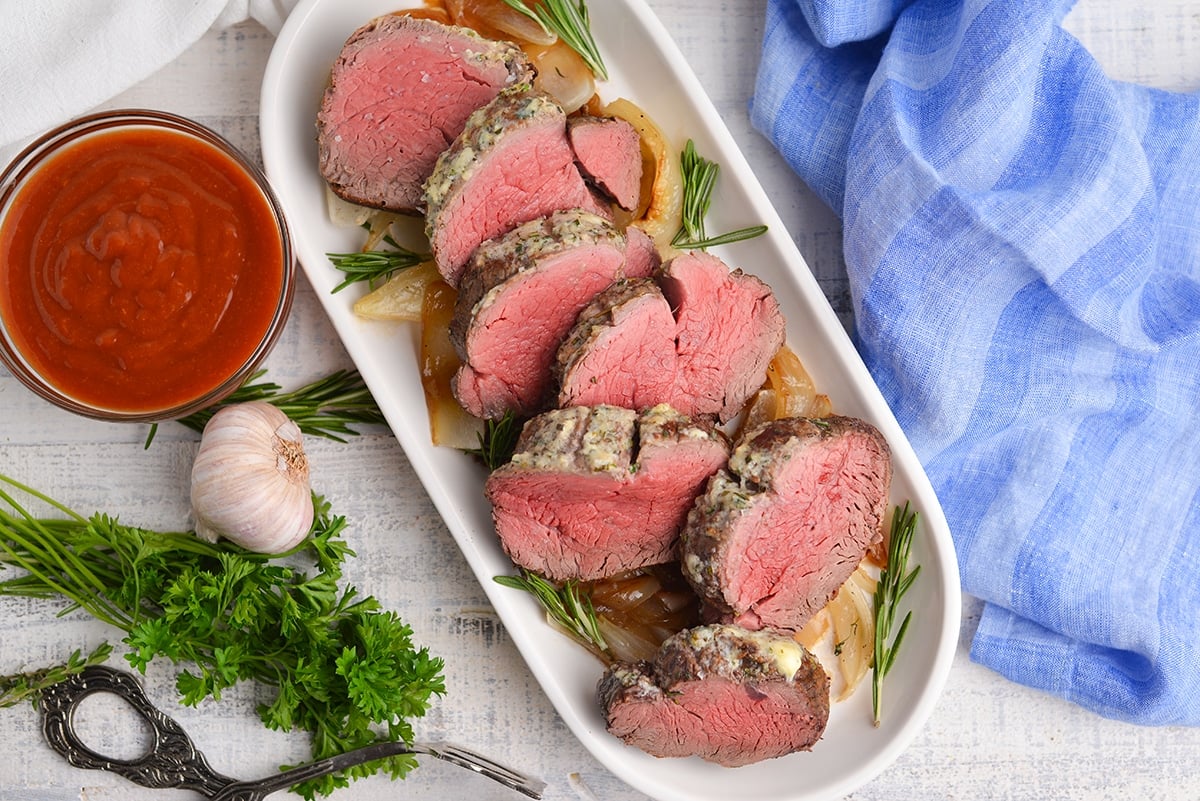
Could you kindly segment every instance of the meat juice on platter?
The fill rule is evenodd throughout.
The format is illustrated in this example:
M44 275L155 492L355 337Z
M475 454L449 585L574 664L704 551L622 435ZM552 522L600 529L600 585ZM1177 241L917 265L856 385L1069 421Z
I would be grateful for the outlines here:
M943 518L918 463L744 160L673 44L641 0L616 0L589 9L611 75L569 101L545 87L546 68L529 85L527 66L501 40L514 39L536 71L556 44L524 45L521 37L425 27L461 11L475 15L492 0L400 10L423 22L381 20L397 11L384 0L355 0L343 7L302 0L278 39L263 85L263 157L291 212L303 218L302 265L414 467L525 659L567 724L593 754L624 781L658 799L830 799L844 797L889 764L925 721L947 672L956 637L957 575ZM409 86L431 107L440 81L464 73L461 43L506 65L475 110L457 107L458 124L406 139L440 151L418 171L389 162L388 169L424 175L415 209L396 203L367 158L336 150L336 136L305 135L318 117L326 127L367 81L352 76L359 58L414 77ZM831 641L868 655L839 628L868 618L885 508L912 497L924 514L915 552L925 569L910 598L923 610L892 676L894 704L882 729L872 729L863 691L848 702ZM361 286L331 297L339 278L325 254L361 247L362 233L337 224L322 195L337 185L385 188L374 198L338 191L356 203L413 214L389 229L406 248L433 253L436 262L403 272L385 286L442 299L438 330L367 322L350 309L382 293ZM533 600L492 582L521 563L595 600L599 630L634 659L595 661L544 621ZM709 223L722 231L762 221L772 229L758 240L706 249L670 246L679 225L679 155L690 138L723 163ZM514 412L526 425L513 457L493 473L449 446L445 426L429 437L439 418L483 423L460 412L460 401L495 425ZM413 414L423 395L415 383L418 338L440 335L460 363L438 392L455 399L459 417ZM800 609L820 609L848 566L857 569L833 604L807 621L773 616L770 587L800 570L788 553L802 550L821 580L787 592ZM630 518L641 538L632 542L595 513L601 502L567 503L588 493ZM763 520L795 527L830 526L810 548L802 530L782 539L760 536ZM323 180L329 160L365 170L356 178ZM419 26L426 32L400 45L378 31ZM794 344L839 409L819 393L788 345ZM314 103L313 86L332 84L344 103ZM684 727L680 712L691 720L727 717L735 726ZM423 304L408 302L400 315L419 319ZM360 121L345 128L358 138L375 128ZM641 164L632 163L629 130L636 132ZM652 607L656 623L643 626L637 611ZM566 552L537 546L545 542L569 543ZM822 758L787 754L814 748ZM742 302L720 303L731 290Z
M461 363L449 389L472 416L495 420L511 414L526 422L512 459L493 471L484 487L500 542L515 565L556 582L602 582L648 568L673 564L703 600L709 625L660 632L657 653L623 654L593 642L609 663L598 690L610 732L659 757L696 756L732 767L813 747L829 719L829 677L795 635L824 607L881 537L891 473L886 442L870 424L860 419L787 417L745 426L733 453L725 430L766 382L768 365L783 346L786 324L770 286L699 248L660 246L638 235L644 167L640 137L629 121L587 113L568 115L557 98L537 87L536 70L516 45L484 40L460 26L399 14L372 19L350 37L335 63L317 121L322 172L335 194L361 205L422 215L437 272L458 294L448 334ZM715 722L723 717L736 725L683 726L687 718ZM380 77L381 63L401 76Z

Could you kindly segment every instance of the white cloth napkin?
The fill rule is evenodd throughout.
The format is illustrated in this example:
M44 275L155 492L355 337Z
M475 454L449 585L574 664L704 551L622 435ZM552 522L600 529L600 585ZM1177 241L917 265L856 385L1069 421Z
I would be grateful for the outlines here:
M0 3L0 148L49 128L91 109L144 79L180 55L212 27L226 27L252 18L273 33L277 33L296 0L51 0L31 3L6 0Z

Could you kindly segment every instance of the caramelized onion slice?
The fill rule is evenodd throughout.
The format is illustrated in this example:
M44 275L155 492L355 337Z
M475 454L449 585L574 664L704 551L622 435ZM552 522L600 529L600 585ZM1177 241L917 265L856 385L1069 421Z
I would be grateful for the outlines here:
M609 648L609 654L614 661L623 662L635 662L652 660L662 642L645 629L618 625L601 615L597 620L599 630Z
M827 607L818 611L799 632L795 634L794 639L810 651L816 651L818 646L829 634L831 627L831 617Z
M337 195L327 184L325 188L326 200L326 208L328 217L333 224L340 227L360 227L380 212L376 209L350 202Z
M631 570L609 578L581 584L581 589L589 598L595 610L598 623L615 659L622 660L649 658L638 654L652 654L669 636L699 623L699 600L683 578L677 562Z
M354 314L368 319L392 321L418 321L422 319L424 300L427 289L434 281L441 279L434 262L424 262L413 267L402 269L381 285L359 298L353 305Z
M834 700L839 702L850 696L860 684L872 665L874 650L874 626L873 596L876 580L860 565L840 589L828 606L832 621L839 669L843 682L841 690Z
M457 292L442 280L435 280L429 285L424 294L421 317L420 356L421 379L430 421L432 444L461 449L478 448L479 436L483 430L483 421L468 414L454 398L451 388L451 380L461 363L449 339L449 324L453 313Z
M556 41L557 37L554 33L546 31L539 22L517 11L501 0L445 0L446 7L452 21L456 24L472 28L486 38L514 41L518 43L526 43L548 45Z
M597 608L626 613L646 602L651 596L662 588L662 584L655 576L636 572L625 577L596 582L592 587L590 593L591 600Z
M776 395L777 399L776 417L805 417L816 418L829 416L832 412L832 405L827 395L817 393L814 383L798 356L785 344L776 355L768 367L767 382Z
M580 109L595 95L595 79L591 70L579 55L564 42L558 41L549 45L535 44L522 45L523 50L537 70L533 86L551 96L563 109L565 113L570 114Z

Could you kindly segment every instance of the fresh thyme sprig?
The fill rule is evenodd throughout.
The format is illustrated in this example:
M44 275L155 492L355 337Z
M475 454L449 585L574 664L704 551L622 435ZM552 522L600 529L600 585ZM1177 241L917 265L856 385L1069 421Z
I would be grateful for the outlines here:
M345 437L357 435L356 424L382 424L386 422L382 412L359 374L352 370L340 370L290 392L282 392L280 385L269 381L259 381L267 371L260 369L252 374L245 383L222 401L176 421L198 432L202 432L209 419L222 407L248 401L265 401L277 407L290 417L305 434L345 442ZM151 426L144 447L149 447L157 431L157 424Z
M906 614L891 644L887 643L900 602L920 572L919 564L908 572L907 564L918 517L917 511L910 511L908 501L903 508L896 507L892 517L887 565L881 571L874 595L875 618L874 661L872 680L872 698L874 725L879 726L881 722L882 690L883 680L892 667L912 617L911 610Z
M343 562L354 554L342 536L345 518L331 514L329 504L314 494L315 519L308 538L290 553L277 556L258 555L227 542L207 543L190 532L159 532L133 527L101 512L85 518L56 500L0 474L0 568L15 567L21 574L0 582L0 594L67 602L60 614L81 610L122 630L128 664L143 673L151 661L177 665L176 688L184 704L194 706L245 680L273 689L274 699L256 708L263 725L273 730L307 732L314 761L385 740L413 741L412 719L424 715L433 695L444 695L443 662L413 643L412 630L394 612L383 610L378 600L341 585ZM398 779L417 763L404 755L349 768L346 772L309 781L293 788L306 798L329 793L356 778L383 771ZM63 517L38 518L16 499L19 492L41 502ZM83 662L103 659L109 653L100 648L85 658L73 654L61 671L81 669ZM10 679L20 689L49 681L50 671L39 677Z
M703 249L749 239L763 234L768 230L766 225L752 226L709 238L705 231L705 218L710 208L712 195L719 172L719 164L700 156L692 139L688 139L680 159L683 183L682 225L670 244L678 248Z
M509 409L500 419L484 421L484 430L478 434L479 448L466 450L467 453L477 456L482 460L489 471L494 470L510 461L514 451L522 429L522 422Z
M507 5L539 23L545 32L555 34L581 56L599 80L608 80L608 74L591 30L587 6L585 0L545 0L531 9L523 0L504 0Z
M504 586L525 591L533 595L551 618L555 622L586 646L596 649L602 654L608 652L608 646L601 634L596 613L589 596L580 593L577 582L568 580L560 587L534 572L522 569L520 576L495 576L494 581Z
M389 234L382 238L392 249L388 250L371 250L346 253L326 253L335 268L343 272L346 277L330 291L336 293L355 283L367 282L369 287L373 289L396 272L402 269L415 266L430 259L430 255L415 252L401 246Z

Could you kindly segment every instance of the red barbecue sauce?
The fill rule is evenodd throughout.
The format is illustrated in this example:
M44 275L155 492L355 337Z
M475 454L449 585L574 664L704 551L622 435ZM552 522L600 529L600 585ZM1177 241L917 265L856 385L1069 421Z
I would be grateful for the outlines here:
M124 412L151 412L196 399L229 379L257 349L277 310L285 269L280 233L268 198L232 157L212 145L182 132L145 127L103 131L82 138L47 158L14 199L12 212L0 232L0 309L16 345L33 368L62 392L92 406Z

